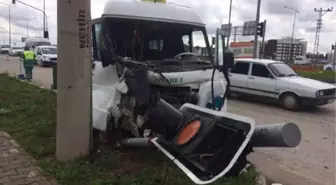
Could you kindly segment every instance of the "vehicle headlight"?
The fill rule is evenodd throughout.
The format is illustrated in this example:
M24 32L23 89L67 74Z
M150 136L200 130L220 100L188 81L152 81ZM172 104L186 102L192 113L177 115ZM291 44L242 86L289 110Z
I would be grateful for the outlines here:
M323 96L324 94L322 90L316 92L316 96Z
M43 56L43 58L49 60L49 57L45 56Z

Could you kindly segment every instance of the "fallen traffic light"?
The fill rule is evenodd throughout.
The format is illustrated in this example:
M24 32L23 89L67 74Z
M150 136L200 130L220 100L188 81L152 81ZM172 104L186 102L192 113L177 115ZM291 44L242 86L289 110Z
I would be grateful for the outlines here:
M232 168L237 164L241 154L249 142L255 128L255 122L251 119L227 113L216 111L190 104L184 104L181 108L179 114L177 111L172 123L158 124L158 120L149 118L156 123L158 129L165 130L168 135L158 137L152 140L152 143L169 158L197 184L205 184L213 182L224 175L229 173ZM166 110L161 110L158 112L171 112ZM158 116L156 112L151 115ZM166 104L164 101L160 103ZM164 128L166 124L168 127Z

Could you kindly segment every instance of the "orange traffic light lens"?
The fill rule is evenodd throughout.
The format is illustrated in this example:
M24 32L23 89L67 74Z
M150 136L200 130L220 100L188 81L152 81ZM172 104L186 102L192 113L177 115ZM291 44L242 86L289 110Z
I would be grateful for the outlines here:
M177 145L183 145L187 143L197 134L200 129L201 125L201 122L199 120L195 120L187 124L187 126L182 130L177 139L176 142Z

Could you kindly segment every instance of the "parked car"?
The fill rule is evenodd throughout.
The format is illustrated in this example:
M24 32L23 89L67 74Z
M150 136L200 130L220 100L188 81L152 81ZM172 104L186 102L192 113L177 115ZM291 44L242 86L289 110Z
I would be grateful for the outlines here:
M324 64L323 69L325 71L335 71L336 65L336 63L330 63L325 65Z
M53 66L57 61L57 47L48 45L44 46L38 46L35 48L35 52L36 56L37 65L44 67Z
M24 50L24 48L22 47L12 47L11 49L10 47L9 54L11 56L21 56L23 54Z
M10 47L10 45L1 45L0 48L0 53L3 54L8 54Z
M230 91L232 93L244 94L258 96L277 100L285 109L292 110L297 110L302 107L313 107L326 105L335 101L335 96L336 86L330 84L315 80L298 76L294 70L285 63L278 61L262 59L236 59L235 63L230 71L231 86Z

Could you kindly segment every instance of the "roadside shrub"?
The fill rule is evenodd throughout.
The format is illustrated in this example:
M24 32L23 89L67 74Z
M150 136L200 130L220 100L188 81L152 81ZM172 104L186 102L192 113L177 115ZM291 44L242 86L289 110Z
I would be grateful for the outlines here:
M315 66L309 65L305 65L297 66L299 65L295 66L296 65L290 67L297 72L301 71L312 72L318 72L323 70L322 67Z
M330 83L335 83L336 73L333 71L315 71L317 72L309 71L296 71L300 76L313 79L322 81Z

